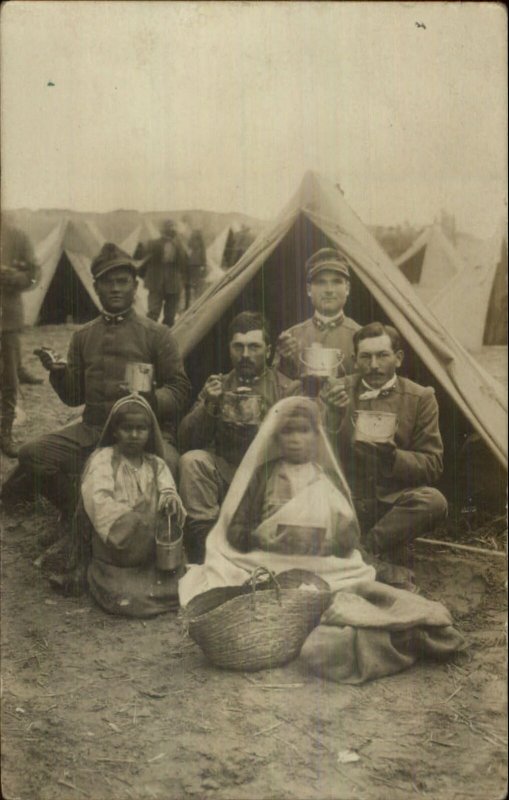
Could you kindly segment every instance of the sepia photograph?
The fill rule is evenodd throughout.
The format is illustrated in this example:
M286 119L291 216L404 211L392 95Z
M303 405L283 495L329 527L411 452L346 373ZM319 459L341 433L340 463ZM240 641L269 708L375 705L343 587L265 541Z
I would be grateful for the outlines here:
M5 800L500 800L507 795L507 349L507 9L501 3L166 0L8 0L0 8L1 264L0 268L1 790Z

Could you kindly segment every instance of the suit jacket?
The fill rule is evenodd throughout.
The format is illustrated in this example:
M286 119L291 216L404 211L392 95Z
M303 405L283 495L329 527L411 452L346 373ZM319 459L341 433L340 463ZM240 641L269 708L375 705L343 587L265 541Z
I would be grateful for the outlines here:
M186 251L180 238L177 234L173 239L159 238L148 243L146 251L140 255L146 259L139 271L140 276L143 277L145 285L149 292L153 292L162 295L179 294L182 288L184 275L187 269L188 259ZM167 243L172 243L174 252L170 259L166 262L164 250Z
M413 487L435 484L441 476L443 467L443 445L439 428L439 411L433 387L424 387L398 375L395 387L387 396L369 400L360 400L359 395L365 391L359 375L353 375L346 378L346 388L351 400L338 433L338 453L348 478L354 498L365 498L376 497L387 502L394 502L403 490ZM370 410L396 413L397 417L397 426L395 435L396 455L392 468L383 467L377 459L371 461L357 457L354 447L354 414L355 410Z
M219 414L213 414L206 407L203 389L194 406L181 423L179 430L179 443L181 452L193 449L206 449L223 459L231 465L238 466L258 430L258 425L235 425L224 421ZM268 367L264 373L252 386L254 393L261 395L265 401L267 409L281 399L293 393L295 384L272 367ZM223 391L235 391L239 385L237 373L233 370L223 377Z
M315 343L319 343L326 348L335 348L341 350L344 355L343 367L346 374L352 373L354 369L354 356L353 335L361 327L352 319L345 316L342 321L331 327L324 328L319 321L313 317L289 329L285 333L291 334L299 343L301 356L305 348ZM302 365L299 360L298 356L294 358L283 358L276 349L276 362L281 372L294 379L300 376L302 372Z
M61 400L68 405L75 406L85 403L83 418L85 424L102 428L114 403L125 393L119 386L125 379L125 369L128 362L151 363L154 367L154 380L157 386L153 399L160 425L174 441L179 418L189 402L191 386L183 367L176 343L168 327L139 316L131 308L119 322L109 322L101 315L75 332L70 343L66 369L50 373L50 381Z

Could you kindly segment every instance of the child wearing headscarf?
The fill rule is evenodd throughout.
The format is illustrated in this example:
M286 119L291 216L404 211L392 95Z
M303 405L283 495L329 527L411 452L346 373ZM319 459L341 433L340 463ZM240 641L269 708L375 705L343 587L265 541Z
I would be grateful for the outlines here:
M333 470L324 468L318 461L319 439L319 412L316 404L303 399L280 414L273 435L274 457L260 466L255 472L227 530L227 538L230 545L242 552L258 549L296 555L347 556L359 545L357 526L347 498L341 491Z
M176 577L155 571L155 531L162 514L169 514L174 522L181 527L185 519L185 511L176 490L174 479L163 458L163 445L158 423L148 403L140 395L130 395L116 402L112 409L96 449L87 462L82 479L81 492L84 510L92 526L92 558L88 571L88 581L91 592L99 604L108 611L133 616L147 616L164 611L176 604ZM174 587L169 598L166 592L169 578Z

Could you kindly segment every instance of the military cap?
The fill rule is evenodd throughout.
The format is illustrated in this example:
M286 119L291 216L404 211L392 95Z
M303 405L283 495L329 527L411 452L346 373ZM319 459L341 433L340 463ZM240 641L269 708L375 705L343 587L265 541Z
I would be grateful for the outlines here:
M350 279L349 263L344 255L334 248L322 248L311 256L306 262L305 266L306 272L306 279L308 283L312 281L318 273L324 270L328 270L335 271Z
M94 281L101 277L107 272L113 269L122 267L130 269L136 276L136 267L131 257L115 244L111 243L105 243L102 247L99 253L93 260L91 266L91 271Z

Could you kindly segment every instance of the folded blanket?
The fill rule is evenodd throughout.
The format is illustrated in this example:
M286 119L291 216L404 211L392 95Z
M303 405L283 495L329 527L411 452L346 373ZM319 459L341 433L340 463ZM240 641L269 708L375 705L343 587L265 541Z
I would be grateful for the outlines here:
M355 684L396 673L409 667L422 657L443 658L464 646L463 636L453 628L450 614L442 604L402 590L372 581L361 583L351 591L340 591L335 594L331 605L323 615L319 626L312 631L301 651L301 662L308 671L333 681Z

